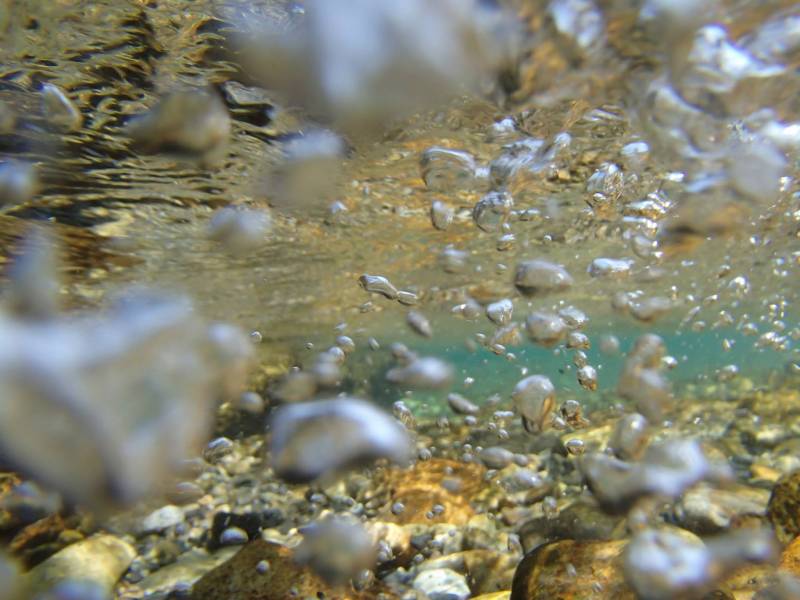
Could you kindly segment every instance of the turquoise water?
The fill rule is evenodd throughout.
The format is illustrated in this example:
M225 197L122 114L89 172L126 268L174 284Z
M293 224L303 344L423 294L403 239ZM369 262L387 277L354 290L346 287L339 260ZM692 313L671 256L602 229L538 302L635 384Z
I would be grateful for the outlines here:
M401 398L419 415L449 414L445 399L448 392L457 392L480 404L496 393L504 402L499 407L508 407L511 392L516 383L526 375L545 374L551 379L559 395L559 402L573 398L579 400L587 409L600 408L619 401L615 391L626 354L640 334L657 333L664 340L669 355L675 358L676 366L666 372L676 395L685 394L687 384L701 384L693 392L705 391L724 396L740 389L744 379L750 379L754 386L766 385L771 376L784 373L789 359L787 352L768 347L754 347L759 337L745 334L733 327L702 331L676 331L673 322L650 328L641 327L589 328L585 330L593 345L585 351L590 365L598 371L598 390L587 391L578 384L572 359L574 352L563 347L548 348L526 341L520 346L508 349L517 357L513 360L496 354L481 346L472 351L466 343L467 335L458 340L422 340L411 335L397 334L388 339L402 342L419 355L429 355L445 358L456 368L452 389L433 392L414 391L410 393L384 381L384 372L393 364L388 347L374 351L361 348L347 360L355 372L361 372L359 365L374 365L368 380L349 381L354 388L387 405ZM619 338L619 351L607 354L600 350L600 337L612 332ZM718 385L716 371L729 365L736 365L739 375ZM725 339L731 345L728 351L722 350Z

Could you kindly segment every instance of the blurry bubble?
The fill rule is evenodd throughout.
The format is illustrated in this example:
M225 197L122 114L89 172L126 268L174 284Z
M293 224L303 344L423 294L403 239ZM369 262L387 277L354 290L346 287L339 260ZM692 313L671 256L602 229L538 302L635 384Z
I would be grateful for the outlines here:
M513 19L497 8L475 0L445 0L433 4L420 0L409 0L399 3L383 0L313 0L305 3L302 17L290 28L274 23L239 22L241 47L239 54L247 69L255 74L267 88L282 90L291 100L335 121L338 127L357 135L387 126L393 120L433 106L470 88L475 89L493 72L506 65L513 45L517 38Z
M533 312L527 318L525 324L526 330L531 340L545 346L551 346L556 344L562 340L567 332L567 327L563 320L557 314L546 312Z
M597 377L597 372L595 368L589 365L586 365L579 368L576 373L578 382L584 389L591 391L596 391L598 384Z
M461 395L456 393L452 393L447 396L448 405L455 413L463 415L476 415L479 411L479 406L475 404L468 399Z
M427 317L418 311L409 311L406 318L406 322L413 331L421 336L429 338L433 336L433 329Z
M437 357L424 357L415 359L407 365L390 369L386 375L388 381L397 385L413 389L437 389L447 387L452 383L453 375L453 368L447 363Z
M590 348L590 342L588 336L581 332L573 331L568 334L567 338L566 347L573 349L585 350Z
M79 130L83 124L83 116L72 100L70 100L62 89L53 84L46 83L42 85L42 112L48 124L56 129L65 133L70 133Z
M324 476L368 464L379 458L386 458L401 464L410 459L412 450L406 430L391 417L367 402L351 398L337 398L282 406L275 410L271 423L272 438L270 446L271 464L277 476L289 482L309 482Z
M392 404L392 414L396 420L403 424L406 429L413 430L416 426L416 420L410 408L401 399Z
M443 202L438 200L434 200L431 205L430 213L432 225L437 229L442 231L448 229L452 223L454 216L454 210Z
M363 525L356 520L338 516L330 516L299 528L303 537L302 541L294 551L294 560L299 564L308 566L325 581L334 584L341 584L355 577L363 570L374 566L376 559L376 549L370 535Z
M8 283L3 295L4 306L16 317L35 320L51 319L57 316L59 308L59 294L60 282L58 275L60 263L56 248L48 230L41 227L35 227L23 238L19 252L8 270Z
M182 460L197 454L211 427L213 409L220 396L239 393L250 359L250 343L242 332L228 326L203 324L186 299L144 291L124 297L103 314L88 314L22 323L4 315L0 320L5 346L0 343L0 384L4 390L2 422L16 426L2 430L4 456L75 501L100 509L140 500L158 489Z
M468 153L463 151L439 147L433 147L424 151L420 159L420 164L423 180L429 189L437 191L451 191L455 189L470 189L474 183L475 174L477 166L473 157ZM437 226L438 230L447 228Z
M486 232L495 232L507 220L513 207L513 201L511 197L508 193L500 191L494 191L489 193L485 196L474 206L472 215L475 223L480 229Z
M668 298L655 296L630 303L630 314L640 321L645 322L651 322L659 318L671 310L672 306L672 302Z
M237 253L253 249L264 243L267 234L271 227L271 219L267 213L254 210L243 210L232 207L227 207L219 210L213 214L208 227L208 235L210 239L220 242L230 251Z
M389 281L386 277L365 274L359 277L359 282L363 289L372 293L377 293L391 299L396 299L398 294L397 290Z
M264 183L264 195L268 197L271 204L281 210L291 213L318 212L335 200L340 180L341 167L347 148L343 139L334 132L322 129L309 129L299 135L292 137L283 143L283 157L271 168Z
M689 487L702 480L720 481L730 479L732 473L728 466L709 462L697 440L674 439L652 445L646 449L640 462L627 463L602 453L587 454L582 460L581 470L593 494L603 507L614 512L627 509L641 497L654 495L670 499L677 498Z
M629 275L634 262L628 259L595 258L588 268L588 272L591 277L600 278L622 279Z
M540 295L564 290L572 286L574 280L562 266L546 261L537 259L523 262L517 266L514 283L518 290L525 295L530 296Z
M447 273L459 273L465 270L467 265L468 253L464 251L451 247L447 247L439 254L439 262L443 270Z
M521 416L526 430L532 433L539 432L545 429L551 414L555 407L555 389L550 379L543 375L533 375L522 380L516 384L511 396L516 409Z
M513 313L513 302L509 299L503 299L486 306L486 314L490 321L499 326L507 325L511 320Z
M285 403L300 402L308 400L317 392L317 381L313 373L302 371L288 373L271 387L269 391L271 397Z
M631 460L640 458L648 442L648 423L645 417L637 413L631 413L619 419L616 424L610 440L609 441L609 446L617 457L623 460Z
M156 106L144 114L136 116L127 123L126 130L136 148L148 153L163 152L174 152L199 157L206 162L214 162L222 157L226 151L231 131L231 121L227 107L216 92L209 90L184 90L171 93L163 97Z
M579 329L586 326L589 321L588 316L582 311L573 306L568 306L558 310L558 315L570 329Z
M265 400L257 393L252 391L248 391L241 394L234 403L234 407L240 411L255 415L260 415L265 411L266 405Z
M36 168L31 164L15 161L8 161L0 164L0 207L8 207L29 202L37 193L40 186Z
M676 529L645 529L634 536L626 548L624 555L624 571L626 579L638 595L656 600L665 600L678 597L700 597L714 589L718 581L744 564L774 562L778 550L773 535L768 529L741 530L711 538L705 543L691 533Z

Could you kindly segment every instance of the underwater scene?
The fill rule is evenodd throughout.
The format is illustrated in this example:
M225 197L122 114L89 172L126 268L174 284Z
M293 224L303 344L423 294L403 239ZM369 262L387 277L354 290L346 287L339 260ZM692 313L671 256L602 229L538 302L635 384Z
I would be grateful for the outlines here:
M800 4L787 0L0 0L0 600L800 600Z

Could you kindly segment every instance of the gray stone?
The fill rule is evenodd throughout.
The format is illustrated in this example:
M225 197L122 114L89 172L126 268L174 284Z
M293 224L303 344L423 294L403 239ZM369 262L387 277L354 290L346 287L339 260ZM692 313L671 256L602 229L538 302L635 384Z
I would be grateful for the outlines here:
M139 535L146 535L152 533L159 533L171 527L173 527L183 522L185 517L182 509L174 505L167 505L152 512L143 519L136 530Z
M240 549L237 547L221 549L211 554L203 550L195 549L181 556L176 562L155 571L140 581L138 585L146 597L169 592L179 585L186 584L193 584L206 573L231 558Z
M415 577L413 585L414 589L425 594L431 600L466 600L472 595L464 576L449 568L424 570Z
M131 545L116 537L109 535L97 535L64 548L30 571L27 576L31 598L56 586L79 576L81 581L94 584L110 595L115 584L122 574L126 571L136 555L136 551Z

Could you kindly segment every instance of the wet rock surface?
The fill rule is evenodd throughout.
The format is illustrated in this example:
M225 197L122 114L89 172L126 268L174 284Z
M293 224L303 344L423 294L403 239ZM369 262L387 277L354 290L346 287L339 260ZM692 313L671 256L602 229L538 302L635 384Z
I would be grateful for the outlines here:
M380 593L388 594L387 590L378 585L369 590L357 591L346 585L339 588L332 588L309 570L297 565L292 558L292 550L283 546L261 540L257 540L248 544L229 560L205 575L192 586L191 596L192 600L213 600L224 596L233 600L275 600L293 597L320 597L320 593L327 598L345 600L364 600L375 597ZM265 562L267 568L258 568ZM395 597L387 594L387 598Z

